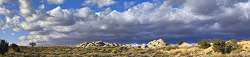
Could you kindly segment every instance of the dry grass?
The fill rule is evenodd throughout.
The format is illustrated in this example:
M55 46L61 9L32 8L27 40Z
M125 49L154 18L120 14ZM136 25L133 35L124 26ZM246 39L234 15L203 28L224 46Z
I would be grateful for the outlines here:
M243 42L239 42L239 43L242 47L236 50L235 50L228 54L223 54L216 52L215 53L211 47L206 49L199 48L198 46L186 47L171 46L167 46L162 48L150 49L135 48L129 47L91 47L87 48L75 47L19 47L21 48L21 52L13 52L11 49L7 54L0 56L1 57L250 57L250 48L246 48L246 47L250 47L250 42L248 43Z
M22 52L17 52L9 51L6 55L5 53L4 57L126 57L130 56L135 57L150 57L154 56L161 57L167 56L168 55L164 55L164 52L160 52L154 49L145 49L135 48L119 47L99 47L101 48L95 47L86 48L72 47L21 47Z

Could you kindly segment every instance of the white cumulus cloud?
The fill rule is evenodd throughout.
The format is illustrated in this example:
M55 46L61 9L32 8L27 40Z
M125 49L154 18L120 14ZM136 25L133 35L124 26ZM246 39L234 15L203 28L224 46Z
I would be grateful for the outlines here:
M64 0L47 0L49 3L54 4L63 4L64 2Z
M31 5L31 1L33 0L19 0L20 6L20 11L23 16L30 16L33 12Z
M85 2L86 4L90 4L97 5L99 7L108 6L114 4L116 2L113 0L86 0Z

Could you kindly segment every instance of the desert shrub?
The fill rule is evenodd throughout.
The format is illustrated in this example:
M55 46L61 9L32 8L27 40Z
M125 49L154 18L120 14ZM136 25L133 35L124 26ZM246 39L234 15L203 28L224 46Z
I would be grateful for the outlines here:
M11 48L16 52L20 52L20 49L18 45L13 43L13 44L10 45Z
M1 41L0 44L0 52L3 56L7 51L8 53L9 48L8 47L9 43L8 42L4 40L0 40Z
M213 43L213 50L217 52L221 52L223 54L227 53L231 53L232 51L237 49L239 45L238 46L237 41L233 40L230 40L226 42L221 40L215 40Z
M217 40L213 41L213 48L212 49L217 52L220 52L224 54L225 52L225 43L226 45L225 41L221 40Z
M233 49L236 49L240 47L237 43L237 41L233 39L231 40L230 40L226 43L228 46L232 46Z
M205 49L211 46L209 41L207 40L203 40L199 42L198 43L199 47Z
M226 42L225 51L227 53L231 53L231 51L238 49L239 49L239 45L238 45L236 40L230 40Z

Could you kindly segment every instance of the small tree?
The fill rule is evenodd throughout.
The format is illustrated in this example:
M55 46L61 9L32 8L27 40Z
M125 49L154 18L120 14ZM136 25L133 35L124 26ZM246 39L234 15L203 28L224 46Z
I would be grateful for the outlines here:
M8 53L9 48L8 47L9 43L8 42L4 40L0 40L0 52L3 56L7 51Z
M32 46L32 47L36 46L36 43L32 42L28 44Z
M205 49L211 46L209 41L207 40L203 40L199 42L198 43L199 47Z
M13 43L13 44L10 45L11 48L16 52L21 52L19 46L18 45Z

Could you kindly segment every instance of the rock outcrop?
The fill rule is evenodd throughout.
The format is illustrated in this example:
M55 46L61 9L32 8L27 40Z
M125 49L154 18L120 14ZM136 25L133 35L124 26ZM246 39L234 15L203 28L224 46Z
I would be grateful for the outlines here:
M92 47L115 47L119 46L124 47L132 47L145 49L148 48L153 48L151 49L158 48L162 48L167 46L167 42L166 44L162 39L157 39L159 40L155 40L148 42L150 43L140 45L130 44L123 44L125 45L115 43L111 43L99 41L93 42L86 42L82 43L76 47L81 47L85 48Z
M122 46L120 44L114 43L110 43L99 41L95 41L97 42L86 42L82 43L78 46L76 47L81 47L85 48L92 47L113 47Z
M166 47L167 46L167 42L166 44L162 39L160 39L151 41L147 44L147 48L159 48Z
M190 44L186 42L183 42L183 43L178 46L178 47L183 48L188 48L194 45L192 44Z

